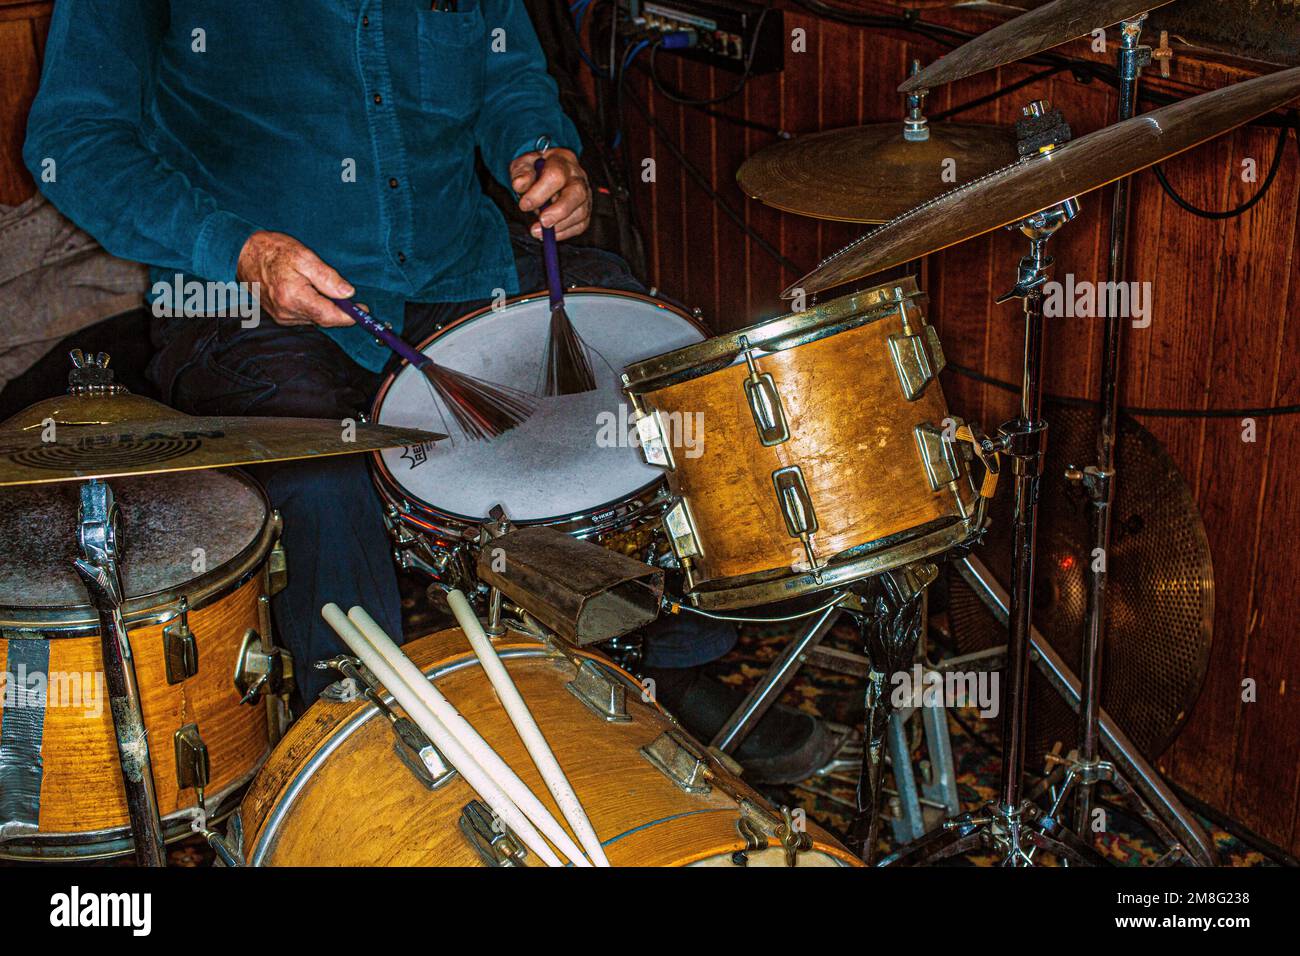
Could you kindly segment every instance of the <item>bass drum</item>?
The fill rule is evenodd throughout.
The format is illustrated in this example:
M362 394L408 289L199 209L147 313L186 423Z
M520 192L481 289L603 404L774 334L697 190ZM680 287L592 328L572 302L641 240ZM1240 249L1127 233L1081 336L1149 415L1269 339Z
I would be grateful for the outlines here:
M654 703L643 703L640 684L604 659L580 652L560 651L511 635L496 645L512 677L533 712L615 866L783 865L787 857L780 814L682 732ZM230 828L230 848L248 864L262 866L468 866L502 862L507 849L472 791L458 774L431 789L412 769L389 719L365 699L338 700L343 684L336 684L290 729L247 794ZM559 819L563 820L461 630L450 629L413 641L403 649ZM794 859L799 866L853 866L861 863L823 830L808 823ZM543 865L531 854L524 855L523 865Z

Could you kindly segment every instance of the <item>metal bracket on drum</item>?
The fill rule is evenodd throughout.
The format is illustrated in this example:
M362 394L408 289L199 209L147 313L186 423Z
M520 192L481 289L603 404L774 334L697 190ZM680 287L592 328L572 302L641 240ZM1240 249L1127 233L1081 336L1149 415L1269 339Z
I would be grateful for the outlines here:
M655 409L644 411L634 406L633 413L639 441L643 455L648 463L671 470L676 467L672 456L671 445L668 439L659 410Z
M395 735L394 751L403 763L428 790L438 789L454 778L456 771L434 744L414 722L407 717L398 715L379 693L379 683L375 676L355 658L345 655L341 655L326 661L318 662L315 666L319 669L333 669L352 682L363 697L375 706L389 721Z
M172 686L196 675L198 671L198 651L195 636L188 623L188 601L182 597L179 604L179 612L177 617L163 628L164 657L167 683Z
M272 513L272 521L275 527L275 542L271 549L267 563L268 596L274 596L284 590L288 582L287 554L280 536L282 525L282 519L279 511L275 509Z
M780 395L772 375L768 373L760 373L755 362L752 349L746 337L741 335L739 342L748 370L748 376L744 383L744 387L751 412L762 446L774 446L789 440L789 431Z
M916 333L911 332L907 324L906 309L904 305L904 333L889 335L888 342L891 355L904 397L909 401L914 401L922 395L928 385L947 364L934 326L925 325Z
M710 775L707 758L701 754L679 732L669 730L639 750L643 757L685 793L702 794L711 792Z
M801 468L796 465L776 470L772 475L778 501L789 535L800 540L803 544L809 565L815 579L820 583L822 563L818 559L811 536L818 530L819 525Z
M944 429L929 423L922 423L914 427L914 434L925 471L932 491L938 491L960 478L962 473L953 442L947 438Z
M251 703L260 695L277 696L291 691L294 685L293 660L287 649L275 646L269 646L255 629L249 628L246 632L237 655L233 684L241 695L241 703Z
M479 800L471 800L463 809L459 819L459 829L486 865L498 867L523 867L528 852L522 841Z
M590 659L583 659L578 665L574 678L565 685L568 691L605 722L628 722L632 719L628 711L626 701L627 687Z

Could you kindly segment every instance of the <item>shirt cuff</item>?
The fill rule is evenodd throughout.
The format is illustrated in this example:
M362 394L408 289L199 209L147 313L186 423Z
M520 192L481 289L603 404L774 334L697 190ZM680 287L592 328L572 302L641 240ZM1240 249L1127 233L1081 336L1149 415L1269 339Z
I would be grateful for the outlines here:
M206 216L200 228L193 254L193 275L212 281L235 282L239 256L246 241L260 227L240 217L226 211L218 211Z

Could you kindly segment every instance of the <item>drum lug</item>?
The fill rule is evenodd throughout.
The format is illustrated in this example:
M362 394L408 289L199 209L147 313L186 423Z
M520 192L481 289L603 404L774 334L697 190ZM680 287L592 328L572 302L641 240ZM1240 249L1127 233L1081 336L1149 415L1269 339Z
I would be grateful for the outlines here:
M762 446L773 446L789 440L789 432L780 396L771 373L760 373L755 362L752 349L746 337L742 336L739 341L748 369L748 376L744 383L744 388Z
M578 665L574 678L565 685L569 692L600 718L608 722L628 722L632 719L627 710L625 685L616 680L593 661L585 659Z
M819 583L821 579L820 565L811 536L818 530L819 525L801 468L797 465L776 470L772 475L778 501L789 535L801 540L810 567Z
M242 696L241 703L252 703L260 694L277 696L291 691L294 685L292 657L286 649L268 645L255 629L249 628L246 632L237 655L234 682L236 689Z
M198 653L195 635L188 625L188 601L182 597L179 606L179 613L172 623L165 625L162 632L166 679L169 685L177 684L197 674L198 670Z
M702 794L710 792L712 788L708 781L710 776L707 760L677 731L671 730L665 732L639 751L645 759L683 791L694 794Z
M663 516L663 524L668 536L670 545L676 557L681 561L691 560L702 555L698 537L695 530L695 525L684 497L677 499Z
M267 564L268 584L267 588L269 597L282 592L287 585L287 555L279 535L283 523L278 510L273 512L273 520L276 530L276 538L269 555Z
M919 451L931 489L936 492L957 480L962 474L953 443L946 438L944 430L930 423L922 423L914 427L914 433Z
M436 790L450 781L457 772L433 743L415 723L407 717L398 715L379 693L379 683L372 673L355 658L343 654L329 660L315 663L317 669L333 669L344 676L344 684L351 683L358 693L352 696L342 689L331 694L331 699L348 700L361 695L376 707L389 720L395 735L394 750L400 760L428 790Z
M477 799L465 804L459 819L459 829L486 865L497 867L514 867L523 866L528 853L524 845L505 824L495 817L488 807Z
M187 723L174 733L174 746L178 789L202 790L207 787L210 777L210 763L208 749L200 734L197 723Z
M918 333L911 332L906 322L906 311L904 306L904 333L889 335L888 342L892 359L904 397L909 401L914 401L921 396L927 386L947 364L935 328L928 325L922 326Z
M660 412L656 409L652 409L647 412L640 411L634 407L633 412L641 449L646 462L672 471L675 467L670 445L666 437Z

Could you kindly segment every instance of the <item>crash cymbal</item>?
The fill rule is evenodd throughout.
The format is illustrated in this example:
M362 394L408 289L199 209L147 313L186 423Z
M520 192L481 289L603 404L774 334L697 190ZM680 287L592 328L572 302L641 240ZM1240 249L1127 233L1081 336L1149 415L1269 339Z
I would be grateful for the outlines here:
M769 145L744 162L736 177L746 194L780 210L821 219L851 222L886 222L941 193L1015 161L1017 154L1013 129L973 124L929 123L929 138L922 141L905 140L903 123L894 122L820 132ZM944 181L944 172L951 168L955 180ZM956 166L944 165L950 159Z
M792 298L800 291L814 293L899 265L1025 218L1038 211L1148 167L1231 130L1300 96L1300 70L1299 66L1189 98L1080 137L1050 151L1031 156L922 205L871 232L824 260L818 267L783 292L784 298Z
M897 90L907 93L927 90L1031 56L1166 4L1172 0L1055 0L988 31L950 52L900 85Z
M0 424L0 486L21 485L213 468L349 454L441 440L447 436L416 429L358 423L347 430L341 421L300 418L187 416L145 397L124 393L101 392L90 394L71 394L39 402Z

